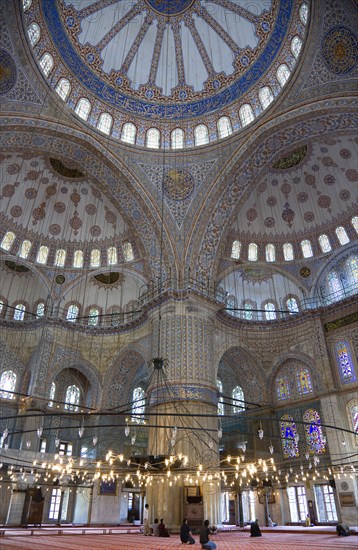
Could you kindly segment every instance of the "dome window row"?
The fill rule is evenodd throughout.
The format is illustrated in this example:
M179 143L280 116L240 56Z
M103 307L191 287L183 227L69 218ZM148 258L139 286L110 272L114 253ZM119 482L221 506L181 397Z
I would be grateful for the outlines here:
M276 83L272 83L273 88L267 85L258 89L258 103L259 109L250 102L244 102L238 110L239 124L233 124L229 116L225 115L218 118L216 123L217 129L216 133L210 134L207 124L200 124L193 129L194 140L179 127L172 130L170 134L170 148L174 150L188 147L205 145L218 139L223 139L231 135L238 130L245 127L253 122L255 118L268 108L280 91L285 86L300 55L303 44L302 38L297 34L292 37L290 47L291 56L289 60L280 64L276 70ZM91 101L85 97L80 97L78 101L71 100L71 94L74 90L69 79L62 76L54 85L54 89L61 99L71 107L79 118L92 125L101 132L111 136L131 145L143 145L142 137L137 141L137 127L131 122L124 122L119 131L112 132L116 121L109 112L101 112L98 118L89 116L94 110ZM144 141L144 146L153 149L159 149L166 146L160 129L152 127L146 130ZM45 51L39 59L39 64L45 76L49 78L54 69L54 60L50 53ZM41 41L41 30L38 22L34 21L26 28L30 44L33 48ZM306 27L308 20L308 5L304 1L299 8L299 15L302 26ZM32 4L32 0L23 0L23 9L26 13Z
M302 258L310 258L314 256L311 240L305 239L300 242ZM332 249L332 245L329 238L326 234L321 234L318 238L318 243L322 253L329 253ZM340 245L343 246L349 243L350 239L346 230L343 226L339 226L335 230L336 237ZM247 260L254 262L259 260L258 247L257 243L249 243L247 251ZM283 256L285 261L292 261L295 259L294 246L290 243L283 243ZM276 245L269 243L265 247L265 258L266 262L276 262ZM231 259L239 260L242 253L242 243L238 240L234 240L232 244L231 253ZM358 216L354 216L351 220L352 226L358 234Z

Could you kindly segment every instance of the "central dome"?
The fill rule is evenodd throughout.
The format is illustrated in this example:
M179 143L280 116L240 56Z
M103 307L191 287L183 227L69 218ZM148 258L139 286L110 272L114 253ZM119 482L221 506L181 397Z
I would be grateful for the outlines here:
M158 13L168 16L177 15L184 12L185 10L193 4L194 0L145 0L145 3Z

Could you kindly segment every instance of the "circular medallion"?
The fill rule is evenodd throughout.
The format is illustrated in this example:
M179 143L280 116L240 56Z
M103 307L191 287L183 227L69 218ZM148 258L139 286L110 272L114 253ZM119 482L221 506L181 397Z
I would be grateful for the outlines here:
M17 76L16 65L13 59L7 51L1 48L0 49L0 94L4 94L10 91L14 86L16 82Z
M180 14L185 11L193 4L194 0L145 0L145 3L152 9L156 12L162 15L168 16L172 16Z
M310 276L311 272L311 270L307 267L302 267L299 272L302 277L304 278L308 278Z
M190 196L194 188L194 182L192 177L190 173L184 170L178 169L172 169L167 172L164 178L163 183L163 189L168 198L179 201L185 199Z
M55 282L60 285L62 285L65 281L65 276L63 275L57 275L55 279Z
M352 31L348 28L343 26L336 26L329 30L324 39L322 47L322 53L324 62L330 71L335 74L344 74L350 72L355 66L358 53L358 42L356 37Z

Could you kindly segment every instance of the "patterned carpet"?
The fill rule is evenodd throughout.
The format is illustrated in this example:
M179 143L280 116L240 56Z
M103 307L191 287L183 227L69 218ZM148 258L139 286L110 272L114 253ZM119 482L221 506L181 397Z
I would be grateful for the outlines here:
M95 550L169 550L174 549L178 550L186 548L186 544L182 546L178 535L173 535L168 539L162 539L135 534L89 535L44 535L21 535L17 536L9 535L0 538L0 550L7 550ZM252 539L247 532L231 532L226 533L219 533L211 539L216 542L218 550L275 550L325 550L334 549L357 550L358 546L357 536L345 537L338 537L334 534L317 535L309 533L305 534L293 533L266 533L260 538ZM194 536L197 542L192 548L197 549L201 548L198 542L198 537Z

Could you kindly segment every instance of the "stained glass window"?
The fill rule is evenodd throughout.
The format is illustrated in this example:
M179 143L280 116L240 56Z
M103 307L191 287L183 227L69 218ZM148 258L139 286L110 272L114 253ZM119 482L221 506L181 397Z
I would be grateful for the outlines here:
M156 128L151 128L147 131L146 138L146 146L149 148L153 148L158 149L160 146L160 133L158 129Z
M108 265L116 265L117 263L117 251L115 247L109 247L107 250L107 261Z
M4 235L4 236L1 243L1 248L2 248L7 251L9 251L15 239L15 235L13 232L9 231Z
M350 383L356 381L356 376L352 356L349 343L344 340L342 340L336 343L335 348L336 357L338 365L339 372L342 383Z
M311 242L308 240L303 240L302 242L301 240L301 245L302 253L304 258L308 258L313 256L313 252Z
M265 86L259 90L259 98L262 108L265 109L269 106L274 99L274 96L270 87L269 86Z
M43 317L45 312L45 303L43 302L39 302L36 307L36 317L39 318Z
M277 317L276 311L276 307L274 303L272 302L266 302L264 306L266 320L275 320Z
M265 249L266 261L269 262L274 262L275 260L275 245L271 244L267 244Z
M73 267L76 268L82 268L83 266L83 251L81 250L77 250L74 252L73 263Z
M224 415L224 406L223 399L222 395L220 395L218 401L218 415ZM222 382L219 380L217 380L216 385L220 394L222 394L223 390Z
M285 64L283 64L278 67L276 75L277 75L277 79L281 87L283 87L286 83L288 80L290 76L290 71L287 65Z
M229 117L223 116L224 117L220 117L217 123L218 131L219 138L224 138L232 134L232 126Z
M336 228L335 232L339 241L341 245L343 245L347 244L350 240L344 227L341 226Z
M358 446L358 402L352 405L351 405L349 410L350 412L350 416L353 429L353 431L356 435L356 443Z
M52 382L50 390L50 392L49 396L50 400L48 404L49 407L53 407L53 402L55 398L56 389L56 385L55 382Z
M21 245L19 253L19 256L24 259L26 259L28 256L31 249L32 244L31 241L27 240L24 240Z
M132 418L133 422L141 423L144 421L145 403L145 395L144 390L140 387L138 387L133 390L133 395Z
M26 11L29 9L32 3L32 0L23 0L23 10Z
M285 261L292 261L294 258L294 254L293 245L290 243L285 243L283 246L283 252Z
M38 251L36 261L41 264L45 265L47 263L48 253L49 255L49 250L47 246L41 246Z
M244 318L247 320L252 320L253 318L253 304L249 302L245 302L244 305Z
M99 267L100 265L100 250L96 249L92 249L91 251L90 260L90 266L93 267Z
M318 241L321 249L323 253L325 253L330 252L332 248L329 240L328 236L324 234L323 234L318 237Z
M358 283L358 258L355 256L351 256L353 257L348 258L346 262L346 270L348 278L348 281L349 285L357 285Z
M122 141L126 143L133 144L135 143L136 135L136 126L132 123L125 123L122 128L121 139Z
M25 313L25 309L26 309L24 304L17 304L14 310L14 320L21 321L25 320L24 319Z
M239 259L240 258L241 246L241 242L237 240L235 240L232 245L231 258L235 259Z
M320 415L316 410L312 409L308 409L303 416L303 421L308 424L305 425L306 441L309 453L312 454L323 454L326 450L325 443L325 438L322 431Z
M234 413L238 413L245 410L244 396L244 392L240 386L236 386L233 390L232 392L233 406L233 411Z
M313 392L310 374L308 370L309 369L300 369L300 370L296 372L297 381L298 389L298 393L301 395L306 395Z
M111 115L108 113L102 113L100 116L97 126L98 130L108 135L110 134L113 123L113 119Z
M94 326L98 325L99 317L99 310L96 308L91 308L89 312L88 323L89 326Z
M197 126L194 130L194 137L195 145L200 146L198 145L203 145L209 143L209 137L208 128L204 125L202 124Z
M62 249L58 249L56 252L54 265L58 267L64 267L66 258L66 250Z
M243 126L245 126L252 122L255 118L253 110L250 104L244 104L239 110L239 114L242 125Z
M71 304L68 309L66 319L71 322L76 322L79 312L79 308L77 305L73 304Z
M294 36L291 42L291 49L293 56L297 59L301 50L302 46L302 40L298 35Z
M250 243L248 247L248 260L251 261L257 261L258 257L258 247L256 243Z
M123 243L123 253L124 259L126 262L133 261L134 259L134 255L132 246L130 242L127 242Z
M299 456L298 440L297 435L297 431L295 423L293 417L287 414L286 414L281 417L280 425L280 429L282 445L283 455L284 459L290 458L294 458Z
M182 149L184 146L184 132L181 128L177 128L172 131L171 136L171 145L172 149Z
M303 24L305 25L307 24L308 16L308 6L306 3L302 3L302 4L300 7L299 12L300 18Z
M55 90L62 100L64 101L68 98L71 88L69 80L65 78L61 78L57 84Z
M66 410L77 411L80 400L80 391L79 387L75 385L71 385L66 389L65 404L64 409Z
M344 292L343 290L342 283L339 276L336 271L331 271L327 276L328 289L329 293L334 296L330 296L332 302L333 301L338 300L344 296Z
M41 33L40 28L38 24L34 22L29 26L27 30L31 46L34 47L38 42L40 38Z
M292 297L291 297L286 300L286 306L291 315L299 312L299 309L296 298Z
M75 113L81 118L86 121L88 119L91 109L91 103L85 98L80 98L77 104L75 109Z
M49 76L54 64L52 56L47 52L45 53L44 53L39 62L40 65L43 71L46 76Z
M14 399L14 393L16 385L17 376L12 370L8 370L2 372L0 379L0 397L7 399Z
M276 389L278 400L285 400L290 398L290 391L288 379L286 376L282 375L276 379Z

